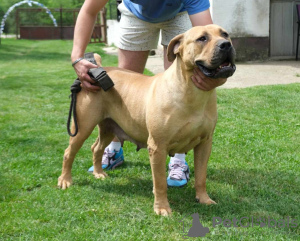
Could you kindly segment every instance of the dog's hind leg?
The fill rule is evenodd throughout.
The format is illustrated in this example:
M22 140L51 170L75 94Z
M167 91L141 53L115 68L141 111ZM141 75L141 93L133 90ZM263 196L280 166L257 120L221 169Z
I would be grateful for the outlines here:
M87 113L83 113L85 114L84 116L82 113L78 116L81 116L85 118L90 121L77 120L80 125L79 124L79 129L77 135L74 137L70 137L69 144L68 148L66 149L64 154L63 161L62 173L60 177L58 179L58 187L65 189L69 187L72 183L71 170L72 166L75 156L79 150L82 146L84 142L89 136L92 132L96 125L97 125L98 121L96 118L94 118ZM72 123L72 130L74 130L74 123Z
M99 131L99 135L97 139L91 148L93 153L93 162L94 168L93 175L97 178L104 178L108 175L103 171L102 166L102 157L105 149L113 139L114 138L114 134L110 131L110 128L106 125L105 120L98 125Z
M195 179L196 199L199 203L206 204L216 204L208 195L206 189L207 164L208 162L211 151L212 145L212 138L210 138L204 142L197 145L194 149L194 157Z

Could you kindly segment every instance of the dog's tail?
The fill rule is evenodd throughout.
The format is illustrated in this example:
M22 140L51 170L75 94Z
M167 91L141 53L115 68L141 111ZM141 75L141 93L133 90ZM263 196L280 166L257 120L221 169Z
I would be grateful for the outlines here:
M96 62L96 64L100 67L102 67L102 59L100 55L96 53L94 53L94 58Z

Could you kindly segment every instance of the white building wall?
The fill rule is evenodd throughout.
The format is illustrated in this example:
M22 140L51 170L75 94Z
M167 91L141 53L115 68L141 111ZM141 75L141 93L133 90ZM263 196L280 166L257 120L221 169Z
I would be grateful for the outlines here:
M270 5L270 0L210 0L211 4L211 10L213 21L214 23L219 25L226 29L230 33L231 37L269 37L269 27Z

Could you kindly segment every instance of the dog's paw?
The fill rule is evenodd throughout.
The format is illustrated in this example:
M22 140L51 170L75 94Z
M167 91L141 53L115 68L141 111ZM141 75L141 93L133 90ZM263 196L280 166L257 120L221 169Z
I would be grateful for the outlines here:
M196 202L200 202L199 203L208 205L217 204L216 202L209 198L209 197L207 194L199 197L197 195L196 200Z
M170 216L172 213L172 211L170 207L165 207L167 208L154 208L154 212L158 215L166 216Z
M104 179L108 176L107 173L103 172L99 173L93 173L93 174L96 179Z
M58 187L62 189L65 189L71 186L72 182L72 178L70 177L66 177L60 176L58 179Z

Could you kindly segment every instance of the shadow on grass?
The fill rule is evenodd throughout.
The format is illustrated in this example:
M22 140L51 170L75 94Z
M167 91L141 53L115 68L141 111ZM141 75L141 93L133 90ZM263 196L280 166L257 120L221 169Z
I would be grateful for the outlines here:
M212 216L234 217L251 216L251 215L268 217L268 215L279 219L284 216L290 216L294 217L299 215L299 207L297 204L297 196L299 192L299 182L296 176L290 173L274 171L275 172L264 172L260 170L243 170L242 169L213 169L208 172L208 192L211 198L219 204L210 206L200 205L195 201L194 179L193 178L185 188L168 188L168 199L173 210L183 215L196 212L202 213L204 220L210 220ZM102 182L94 182L92 179L88 180L77 180L75 184L81 186L90 186L94 189L101 189L101 192L112 193L122 196L148 196L153 198L152 191L152 180L142 177L138 178L134 177L126 177L124 182L120 183L121 176L115 175L111 175L111 180ZM121 172L126 172L125 167ZM215 173L211 175L210 172Z
M209 206L197 203L195 199L194 178L194 173L191 173L192 178L186 187L182 188L168 188L168 199L173 212L172 220L176 221L178 219L189 216L194 213L199 213L200 221L211 227L212 227L212 217L219 217L223 219L229 219L246 217L263 218L267 221L269 217L275 220L285 219L288 217L300 221L299 216L300 210L297 199L299 192L299 180L296 175L283 171L264 171L252 169L240 169L236 168L226 169L209 168L207 185L208 195L219 204ZM110 173L110 179L102 181L95 181L91 178L83 180L77 180L75 185L82 186L90 186L97 193L99 190L105 198L105 193L110 197L117 197L116 202L135 198L139 201L139 197L147 197L146 202L153 204L154 198L152 191L152 182L151 175L140 175L140 177L131 177L127 174L123 176L123 173L128 171L125 167L114 174ZM299 222L297 227L292 227L276 228L274 231L292 239L299 234ZM250 226L248 230L257 228L262 229L257 226L252 228ZM138 165L140 167L139 163L133 163ZM129 165L127 169L131 169ZM145 206L145 203L140 204ZM267 227L264 229L271 229Z
M55 52L48 52L47 49L37 50L32 50L30 51L25 48L24 50L16 48L16 46L10 45L4 45L1 50L1 61L6 62L6 61L25 60L47 60L51 61L55 60L60 61L63 59L65 59L69 60L70 58L70 54L69 54L64 51L61 54L59 51Z

